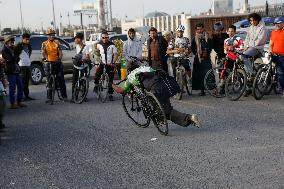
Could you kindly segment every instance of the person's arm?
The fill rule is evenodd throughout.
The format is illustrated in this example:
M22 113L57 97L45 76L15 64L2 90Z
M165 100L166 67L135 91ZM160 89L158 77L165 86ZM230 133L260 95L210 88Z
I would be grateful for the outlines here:
M117 49L113 44L113 51L114 57L113 61L115 61L112 63L117 63L118 57Z
M139 42L138 49L139 47L137 54L137 58L141 60L142 60L142 52L143 54L142 44L140 40Z
M274 44L273 40L270 39L269 48L269 53L270 53L274 52L272 51Z
M267 37L267 31L264 25L260 30L260 33L259 31L258 36L255 42L254 43L255 47L261 46L265 45Z
M246 36L244 43L244 50L245 50L249 47L250 35L250 27L249 29Z
M127 54L128 50L128 45L127 41L126 41L123 46L123 55L124 59L126 59L128 61L132 60L129 58L128 52Z
M46 42L43 42L42 45L41 52L42 50L42 55L43 59L47 59L46 45Z

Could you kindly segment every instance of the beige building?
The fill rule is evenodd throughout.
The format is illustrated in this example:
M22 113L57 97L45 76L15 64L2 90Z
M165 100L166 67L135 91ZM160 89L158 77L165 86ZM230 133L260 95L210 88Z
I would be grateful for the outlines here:
M168 31L175 31L176 27L181 24L185 26L186 30L185 31L185 36L190 36L190 32L188 19L189 15L184 13L175 15L168 15L167 13L161 12L153 12L148 14L143 18L139 18L134 20L125 20L121 21L122 33L127 33L128 29L130 28L134 28L146 26L149 26L157 28L157 30L161 32Z

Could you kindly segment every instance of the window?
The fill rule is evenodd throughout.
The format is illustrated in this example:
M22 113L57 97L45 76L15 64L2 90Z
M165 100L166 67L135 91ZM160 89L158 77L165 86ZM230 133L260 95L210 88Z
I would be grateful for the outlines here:
M33 51L34 50L41 50L42 44L43 42L47 40L47 37L41 36L43 37L31 37L30 39L30 43Z

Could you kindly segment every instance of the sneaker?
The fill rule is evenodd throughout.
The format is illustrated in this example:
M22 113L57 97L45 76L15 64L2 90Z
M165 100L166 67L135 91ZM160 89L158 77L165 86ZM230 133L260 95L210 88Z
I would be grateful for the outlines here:
M196 114L192 114L194 115L191 115L190 119L193 125L199 128L203 127L202 126L202 125L197 115Z
M24 101L28 101L35 100L34 98L28 96L28 97L25 98Z
M112 95L109 95L109 101L114 101L114 99Z
M50 99L48 99L44 102L47 103L51 103L52 100Z
M10 109L19 109L20 107L16 104L11 104Z
M16 104L20 107L27 107L27 105L21 102L19 102Z

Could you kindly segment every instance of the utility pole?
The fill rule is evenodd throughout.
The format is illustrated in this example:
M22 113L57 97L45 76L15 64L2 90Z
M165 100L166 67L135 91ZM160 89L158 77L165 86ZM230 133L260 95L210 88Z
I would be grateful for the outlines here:
M21 25L22 35L24 32L23 19L22 15L22 11L21 0L19 0L20 10L21 21Z
M52 4L53 14L53 25L55 32L57 32L56 29L56 24L55 13L54 4L54 0L52 0Z
M109 25L111 32L113 28L112 17L112 0L108 0L111 2L109 2L110 10L109 9L110 13L110 27Z
M68 27L69 29L71 25L70 24L70 18L69 11L67 17L68 15L68 23L69 23Z

